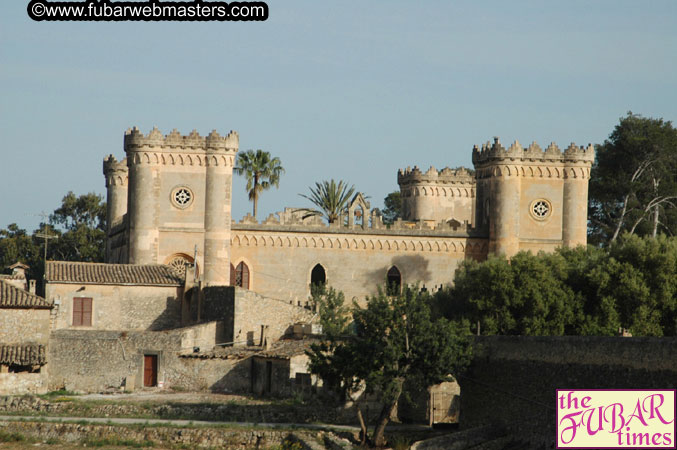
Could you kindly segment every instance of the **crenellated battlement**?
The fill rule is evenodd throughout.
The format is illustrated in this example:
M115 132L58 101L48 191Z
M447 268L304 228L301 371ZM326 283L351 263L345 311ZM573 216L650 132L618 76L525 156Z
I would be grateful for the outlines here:
M111 154L104 158L103 163L103 171L106 181L106 187L111 186L126 186L128 179L128 172L127 159L125 158L118 162L116 158Z
M215 129L207 136L202 136L195 130L191 131L188 135L183 135L175 129L165 136L161 131L155 127L145 136L136 126L125 131L124 142L125 151L142 151L146 148L161 148L171 150L175 149L192 150L237 150L239 146L239 136L237 132L232 130L225 136L221 136Z
M446 167L439 171L432 166L424 173L415 165L414 168L409 167L398 170L398 185L404 185L425 182L440 184L474 184L474 177L468 169L461 167L457 169L453 169Z
M595 155L594 148L590 143L587 147L577 146L573 143L563 151L553 142L544 150L534 141L525 150L517 140L507 149L501 144L499 138L495 137L493 143L488 142L484 144L479 149L476 144L473 149L472 160L474 165L490 162L497 162L502 160L511 161L534 161L576 163L574 162L593 163Z

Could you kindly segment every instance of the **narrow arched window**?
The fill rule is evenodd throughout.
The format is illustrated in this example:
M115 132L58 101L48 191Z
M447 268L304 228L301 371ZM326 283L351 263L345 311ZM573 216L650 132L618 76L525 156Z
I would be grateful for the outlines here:
M325 270L322 265L316 264L311 272L311 285L322 285L326 283L326 274Z
M387 284L386 289L388 295L397 295L400 293L402 280L400 271L396 266L392 266L387 273L386 280Z
M231 285L241 287L245 289L249 289L249 268L244 262L240 262L236 267L231 266Z

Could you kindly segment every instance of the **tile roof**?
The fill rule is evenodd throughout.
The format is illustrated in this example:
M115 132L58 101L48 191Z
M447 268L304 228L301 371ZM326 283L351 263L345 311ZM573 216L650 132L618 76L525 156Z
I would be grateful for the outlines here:
M6 345L0 344L0 364L9 365L44 365L46 362L46 349L44 345L32 344L14 344Z
M26 278L24 274L22 273L17 273L15 274L0 274L0 280L25 280Z
M281 340L272 344L271 348L267 350L264 350L254 356L267 358L290 359L291 357L305 354L306 350L310 350L311 344L320 342L320 339L309 339L295 340L289 339Z
M6 281L0 279L0 308L22 308L45 309L49 309L53 307L53 302L40 297L25 290L21 289Z
M179 286L183 284L183 279L172 266L155 264L145 265L117 264L53 261L47 261L45 277L47 282L60 283L91 284L126 285L150 285Z

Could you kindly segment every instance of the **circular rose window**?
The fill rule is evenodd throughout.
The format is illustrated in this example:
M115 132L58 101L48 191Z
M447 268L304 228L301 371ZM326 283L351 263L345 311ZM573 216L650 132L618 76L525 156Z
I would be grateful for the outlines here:
M184 186L180 186L173 189L170 196L171 201L174 206L181 209L187 208L192 202L194 197L192 191L188 187Z
M549 201L542 199L538 199L531 203L530 212L533 217L538 220L545 220L550 215L552 211L552 207Z

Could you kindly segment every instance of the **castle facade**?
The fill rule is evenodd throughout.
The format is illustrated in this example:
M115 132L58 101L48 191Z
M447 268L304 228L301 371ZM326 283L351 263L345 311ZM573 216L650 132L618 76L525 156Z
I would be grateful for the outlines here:
M361 194L356 195L343 218L330 226L316 218L306 219L290 208L259 222L249 215L237 223L231 219L232 173L240 139L235 131L221 137L215 130L205 138L194 132L183 136L175 130L164 136L157 128L145 135L135 128L127 131L124 138L125 157L119 161L111 155L104 159L108 204L107 263L169 264L181 269L186 264L193 264L203 286L237 285L271 298L291 302L308 300L311 283L325 282L345 293L347 297L361 300L386 282L398 284L419 282L431 288L452 282L457 263L468 257L483 261L490 254L511 256L522 250L551 251L560 246L586 245L587 228L587 189L595 149L571 145L563 151L551 143L544 151L535 143L524 149L517 141L506 149L498 139L473 149L474 172L463 169L400 169L397 178L403 200L403 219L385 227L378 210L372 210Z

